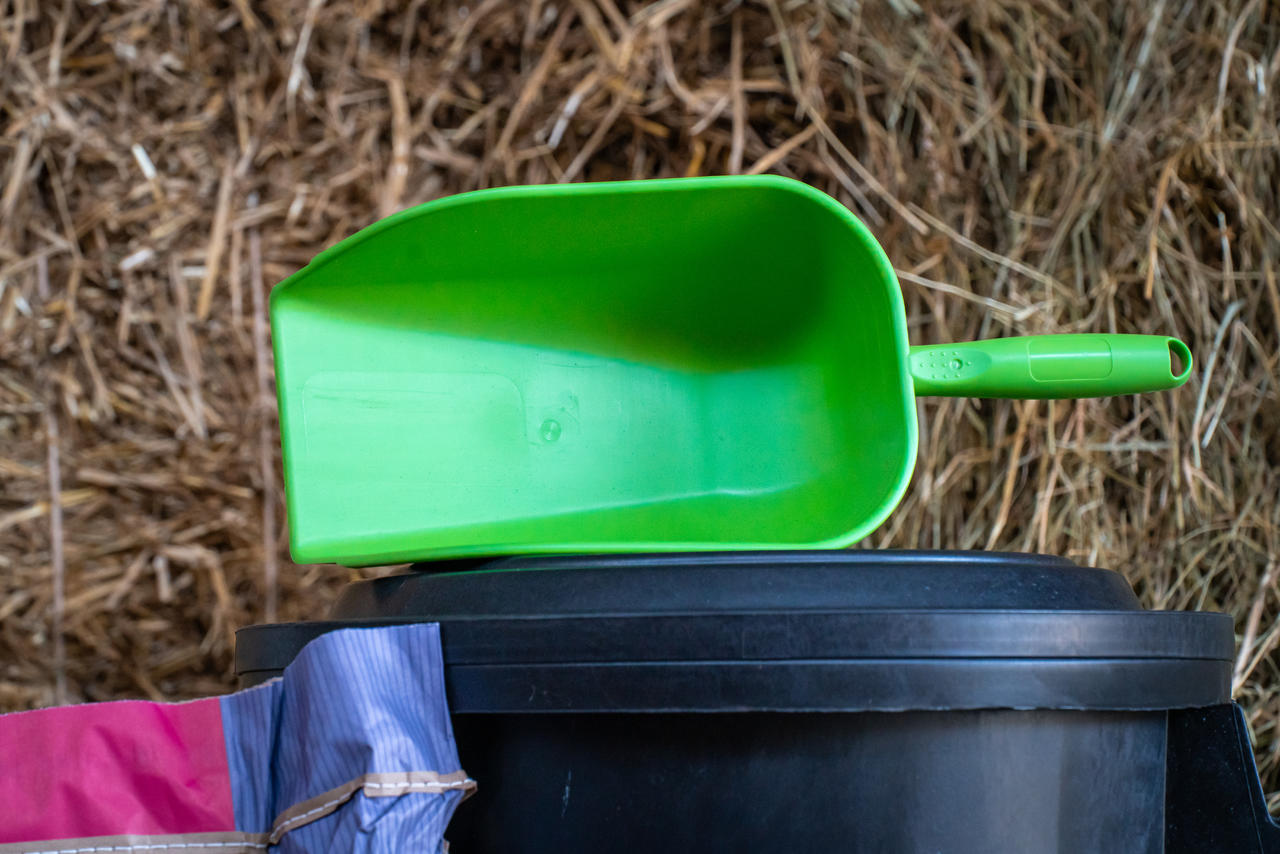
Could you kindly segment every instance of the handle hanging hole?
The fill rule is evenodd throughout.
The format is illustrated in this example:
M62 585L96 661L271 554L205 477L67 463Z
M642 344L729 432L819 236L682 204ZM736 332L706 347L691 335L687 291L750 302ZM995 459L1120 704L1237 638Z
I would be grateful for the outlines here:
M1190 370L1192 362L1191 354L1188 347L1178 339L1168 339L1168 346L1170 357L1170 370L1173 377L1179 380L1183 379Z

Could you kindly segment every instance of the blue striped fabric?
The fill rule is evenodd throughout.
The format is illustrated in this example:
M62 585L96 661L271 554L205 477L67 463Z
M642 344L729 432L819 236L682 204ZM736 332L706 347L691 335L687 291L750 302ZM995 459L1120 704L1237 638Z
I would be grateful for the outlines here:
M252 833L270 832L281 813L340 789L367 775L433 772L444 775L461 771L445 699L439 629L437 623L329 632L307 646L277 681L224 698L222 711L237 829ZM464 792L457 789L420 789L396 796L370 797L362 790L344 797L335 808L313 809L317 816L292 821L278 841L281 852L354 852L439 851L447 823Z
M224 736L237 830L259 833L268 831L275 816L276 799L273 792L272 755L284 693L283 679L221 698L221 705Z
M359 792L337 812L288 832L272 850L292 854L343 854L358 852L364 854L407 854L411 852L438 854L443 851L444 830L462 793L455 790L444 795L419 793L393 798L369 798Z

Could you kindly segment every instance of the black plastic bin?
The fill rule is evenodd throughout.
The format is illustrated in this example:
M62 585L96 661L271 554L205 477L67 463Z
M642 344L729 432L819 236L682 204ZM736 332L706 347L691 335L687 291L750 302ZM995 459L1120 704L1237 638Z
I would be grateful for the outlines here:
M1143 611L1121 575L1051 557L983 553L839 551L514 559L421 566L413 573L350 585L328 621L250 627L238 635L237 670L246 685L274 676L316 635L337 628L426 620L441 623L449 698L462 762L481 787L457 812L448 834L456 852L750 851L875 852L894 854L1280 852L1280 836L1265 810L1242 719L1229 699L1233 624L1222 614Z

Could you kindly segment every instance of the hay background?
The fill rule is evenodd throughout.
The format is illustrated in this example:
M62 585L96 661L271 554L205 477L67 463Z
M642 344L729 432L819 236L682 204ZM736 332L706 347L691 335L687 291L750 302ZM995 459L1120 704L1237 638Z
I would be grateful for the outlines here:
M1192 380L1176 393L1079 402L922 401L920 460L909 497L869 545L1040 550L1123 571L1150 607L1228 610L1239 629L1238 697L1247 706L1268 790L1280 788L1277 562L1280 558L1280 294L1276 291L1280 9L1273 2L860 2L549 0L360 1L139 3L0 1L0 710L118 697L187 698L231 688L232 631L255 620L318 617L352 571L290 564L286 549L262 301L266 290L326 246L386 213L448 193L501 184L761 171L793 175L835 195L871 224L900 270L914 342L1055 331L1172 332L1188 341L1199 362Z

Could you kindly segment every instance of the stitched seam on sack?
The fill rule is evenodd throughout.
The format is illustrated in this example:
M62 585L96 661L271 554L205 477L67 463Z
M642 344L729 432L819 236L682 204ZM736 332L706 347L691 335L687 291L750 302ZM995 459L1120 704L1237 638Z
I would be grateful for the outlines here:
M116 846L95 846L41 851L33 849L18 854L87 854L91 852L115 852L160 851L186 849L215 848L240 848L267 849L267 843L241 842L207 842L205 843L177 843L147 844Z
M288 819L271 830L272 844L276 844L283 835L306 821L312 816L325 811L349 799L359 790L376 789L390 789L405 793L416 790L439 792L468 789L475 785L475 780L468 778L461 781L447 783L431 781L392 783L365 782L356 789L337 796L301 814ZM384 797L397 792L382 792L372 793L365 791L370 797Z

